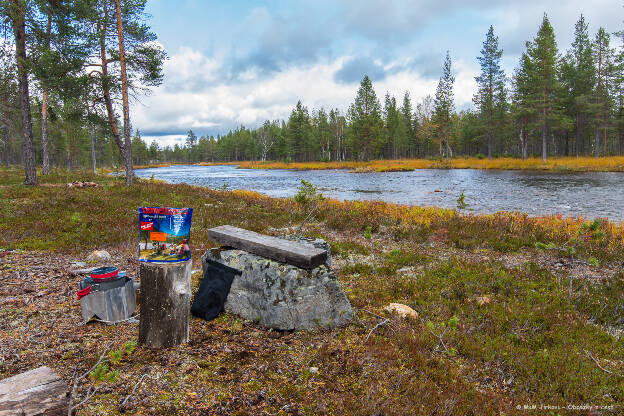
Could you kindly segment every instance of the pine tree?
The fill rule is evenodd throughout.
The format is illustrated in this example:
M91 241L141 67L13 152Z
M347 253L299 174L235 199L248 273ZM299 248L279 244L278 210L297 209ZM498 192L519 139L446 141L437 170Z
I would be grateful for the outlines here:
M410 157L415 157L416 150L415 133L414 135L415 127L415 118L413 113L413 109L409 92L406 91L404 95L403 102L400 111L403 128L405 136L406 148L406 152L405 156Z
M320 149L320 160L325 161L331 161L331 132L327 114L325 110L322 108L317 111L317 113L314 119L314 140L316 144L316 147Z
M17 80L17 73L15 61L15 54L8 45L0 45L0 144L0 163L4 163L8 167L13 161L17 160L14 137L19 130L19 123L16 122L19 117L19 110Z
M287 124L289 146L291 150L289 156L292 155L292 158L296 161L309 161L308 144L310 140L312 127L308 110L299 100L296 106L291 113L290 117Z
M615 112L615 119L618 154L622 155L624 148L624 70L624 30L614 33L620 40L620 47L615 59L614 84Z
M404 154L405 143L405 132L399 111L397 108L396 99L387 93L385 97L384 113L385 123L385 144L384 142L385 154L382 156L397 159Z
M161 47L155 42L156 37L144 22L146 0L137 0L124 3L122 8L118 0L93 0L93 5L84 9L81 19L84 25L93 29L90 35L96 39L91 55L98 58L92 62L88 62L89 73L97 82L100 96L104 103L111 132L125 163L127 185L132 184L133 173L132 164L130 136L129 96L132 92L145 91L148 87L161 85L163 78L163 62L166 56ZM119 128L115 106L115 91L122 91L122 111L124 116L123 139Z
M194 133L192 129L189 129L188 133L187 131L186 145L192 148L196 144L198 139L197 138L196 134Z
M526 52L521 55L519 65L515 71L513 79L512 110L513 117L515 118L519 127L519 133L518 134L520 147L523 161L527 159L528 145L528 135L530 122L535 116L536 110L534 88L532 74L534 73L533 64L528 54ZM529 45L527 41L527 50Z
M29 56L27 53L29 45L27 39L29 32L33 28L27 22L28 18L37 12L32 9L37 6L23 0L9 0L0 2L0 16L6 17L12 28L15 45L15 60L17 64L17 78L21 118L22 142L22 161L25 171L25 185L38 185L37 178L34 143L32 125L32 116L30 103L29 80Z
M503 51L499 48L498 39L494 34L493 26L490 26L481 51L481 56L477 57L481 68L481 74L475 78L478 85L478 90L473 99L480 112L481 117L485 125L485 131L487 142L488 159L492 159L492 141L496 123L495 118L495 108L501 105L496 100L504 96L504 86L505 76L500 64Z
M440 157L442 157L442 146L445 145L446 149L446 160L448 161L451 155L450 139L451 131L451 117L454 110L454 99L453 86L455 78L451 74L451 60L449 52L447 50L445 61L443 67L443 73L439 81L434 102L434 119L436 135L439 141L440 149Z
M347 155L346 154L346 148L344 139L345 133L345 129L346 121L345 117L341 115L338 109L332 109L329 114L329 126L333 141L333 145L335 153L335 160L345 160Z
M349 134L352 153L360 160L369 160L373 152L378 146L383 127L383 121L381 117L381 107L376 95L369 77L365 75L361 83L354 101L351 105L348 112L348 117L350 124Z
M558 54L554 31L550 23L546 14L544 14L543 21L533 42L527 44L528 48L528 55L532 62L531 67L533 71L530 75L535 89L534 93L536 97L535 103L539 112L540 117L537 123L541 129L542 141L542 158L545 162L548 158L547 137L551 123L555 117L556 105L555 99L559 85L557 77L557 58Z
M607 147L607 124L611 98L609 94L609 88L614 69L613 57L614 53L610 46L610 35L602 26L597 32L594 43L594 62L596 70L595 112L595 140L594 147L595 157L599 157L602 143L603 153L606 157Z
M561 61L560 76L565 98L564 102L568 114L574 121L574 128L575 132L573 150L577 158L583 149L583 145L595 81L595 70L593 62L591 42L589 38L588 27L582 14L575 25L575 37L570 49Z

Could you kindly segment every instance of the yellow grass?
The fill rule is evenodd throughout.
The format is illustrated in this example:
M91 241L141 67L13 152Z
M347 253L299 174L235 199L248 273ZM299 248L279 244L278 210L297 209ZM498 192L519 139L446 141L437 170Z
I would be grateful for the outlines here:
M137 165L133 166L134 171L135 170L143 169L154 168L168 167L172 165L171 163L156 163L154 164Z
M419 169L444 169L448 168L463 169L491 169L514 170L545 170L568 171L624 171L624 157L620 156L595 158L591 157L571 157L553 158L545 162L538 158L530 158L525 161L517 158L499 158L490 160L474 158L459 158L453 159L449 162L437 160L417 159L385 160L374 160L367 162L344 161L296 163L274 162L250 162L228 163L229 164L238 164L241 168L270 169L314 170L327 169L349 169L355 172L374 172L407 171Z
M193 163L176 162L172 163L158 163L138 165L133 166L134 170L142 169L157 168L168 167L178 165L185 165L208 166L231 165L237 165L241 162L207 162Z

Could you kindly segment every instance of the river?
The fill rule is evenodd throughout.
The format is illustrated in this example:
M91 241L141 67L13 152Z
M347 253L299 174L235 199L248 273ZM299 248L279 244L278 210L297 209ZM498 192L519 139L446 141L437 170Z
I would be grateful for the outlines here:
M234 166L176 166L137 170L135 175L145 178L153 177L172 183L185 183L213 188L244 189L256 191L274 197L289 197L295 195L301 179L309 180L327 197L343 200L381 200L403 204L455 208L459 197L463 192L470 211L477 213L493 213L499 211L512 211L525 212L532 216L552 214L590 218L608 218L616 222L624 221L624 173L612 172L587 172L513 171L461 169L440 170L436 169L425 169L406 172L366 173L352 173L346 170L312 170L308 171L239 169Z

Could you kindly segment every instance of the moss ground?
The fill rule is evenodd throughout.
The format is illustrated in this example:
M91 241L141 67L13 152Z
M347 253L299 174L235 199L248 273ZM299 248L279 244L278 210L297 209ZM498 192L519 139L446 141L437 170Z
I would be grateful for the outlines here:
M554 217L534 218L510 213L485 216L461 215L454 211L405 207L381 203L327 201L304 233L328 239L334 252L336 273L357 314L354 323L347 328L290 333L275 332L226 314L211 322L191 318L191 343L159 352L139 347L109 365L116 371L116 380L98 382L95 396L77 410L83 415L136 414L385 414L490 415L532 414L522 406L553 406L540 414L569 414L568 405L606 407L591 414L621 413L624 396L624 277L620 269L624 230L620 225L603 222L601 238L581 238L575 258L534 249L536 242L563 244L583 229L584 220ZM229 192L143 180L130 189L113 177L58 172L42 179L43 185L34 189L20 185L20 171L2 170L0 195L0 377L7 377L42 364L53 367L71 385L74 373L85 372L111 342L116 351L137 338L137 324L105 325L99 322L80 326L80 307L75 295L79 278L68 273L70 262L83 260L92 249L109 249L116 265L136 275L136 208L141 205L193 206L194 212L191 245L196 266L200 255L213 244L207 239L206 228L227 223L274 235L296 227L306 214L293 200L267 198L251 192ZM390 302L401 302L417 310L419 318L405 320L385 314L382 308ZM74 180L96 180L97 188L66 188L63 184ZM120 405L143 375L144 379L124 406ZM79 397L86 393L90 381L79 386ZM577 261L597 258L598 267ZM193 289L198 287L199 273L193 274Z

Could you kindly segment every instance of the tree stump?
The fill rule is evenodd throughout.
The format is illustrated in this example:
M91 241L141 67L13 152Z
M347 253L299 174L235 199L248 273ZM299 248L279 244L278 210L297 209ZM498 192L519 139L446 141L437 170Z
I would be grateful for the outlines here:
M149 263L141 262L140 267L140 276L141 298L139 332L139 343L152 348L166 348L188 342L189 338L189 321L191 294L191 274L192 260L182 262L170 263Z
M68 386L50 367L40 367L0 381L0 416L19 415L29 416L34 415L60 415L67 414L68 402Z

